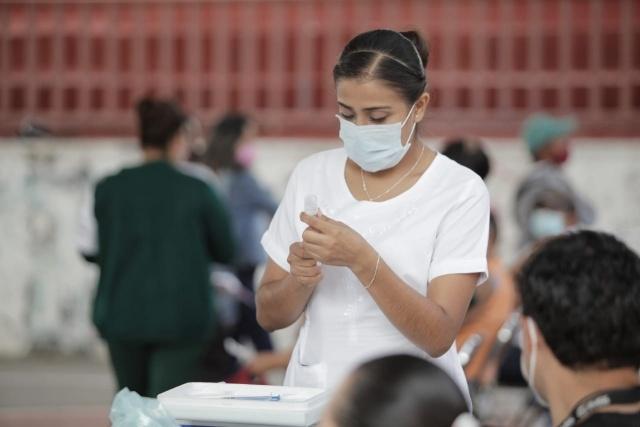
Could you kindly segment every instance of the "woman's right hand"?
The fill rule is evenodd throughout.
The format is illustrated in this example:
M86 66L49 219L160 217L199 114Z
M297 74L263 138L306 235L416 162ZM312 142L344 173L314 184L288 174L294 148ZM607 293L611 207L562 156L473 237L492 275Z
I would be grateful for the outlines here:
M305 256L303 246L301 242L296 242L291 245L289 249L289 255L287 259L290 266L290 272L293 278L301 285L310 288L314 288L322 279L322 272L319 264L312 258Z

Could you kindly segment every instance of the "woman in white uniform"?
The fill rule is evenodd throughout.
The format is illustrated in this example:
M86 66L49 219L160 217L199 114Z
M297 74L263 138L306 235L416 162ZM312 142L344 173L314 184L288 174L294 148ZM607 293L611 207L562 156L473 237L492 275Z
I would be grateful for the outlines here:
M319 153L301 161L292 174L283 199L262 243L270 259L256 297L259 325L271 331L287 327L304 314L304 321L287 370L285 385L332 388L361 362L386 355L401 353L417 355L432 360L452 376L469 402L468 388L454 342L476 286L488 278L486 256L489 226L489 196L483 181L471 171L426 147L417 137L416 125L423 120L429 100L425 70L429 55L424 43L416 32L401 33L389 30L375 30L358 35L347 44L334 69L342 148ZM316 197L320 209L317 215L304 214L305 198Z

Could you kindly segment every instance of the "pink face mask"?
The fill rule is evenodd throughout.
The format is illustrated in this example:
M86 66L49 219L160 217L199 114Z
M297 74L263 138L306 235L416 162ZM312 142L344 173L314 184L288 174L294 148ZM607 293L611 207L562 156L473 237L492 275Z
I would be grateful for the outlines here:
M565 144L559 147L554 147L551 157L551 162L557 165L561 165L567 162L570 156L570 151L569 146L566 142Z
M254 144L242 144L236 149L235 154L235 161L240 165L246 168L250 168L252 165L256 157L256 152Z

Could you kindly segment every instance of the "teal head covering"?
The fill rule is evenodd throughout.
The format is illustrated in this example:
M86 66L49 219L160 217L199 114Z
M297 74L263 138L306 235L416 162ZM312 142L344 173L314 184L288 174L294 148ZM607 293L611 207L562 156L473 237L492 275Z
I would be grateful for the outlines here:
M568 135L572 133L576 130L576 124L574 120L570 118L557 118L544 114L538 114L529 118L524 124L522 132L522 136L526 143L531 154L535 154L548 144L554 140Z

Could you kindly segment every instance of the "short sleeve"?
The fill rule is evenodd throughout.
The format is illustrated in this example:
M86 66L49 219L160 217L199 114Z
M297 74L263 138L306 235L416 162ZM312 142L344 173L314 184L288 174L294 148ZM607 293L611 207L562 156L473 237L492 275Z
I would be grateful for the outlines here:
M268 228L262 238L261 243L268 256L279 266L285 271L289 272L289 265L287 261L290 245L299 240L296 226L299 213L296 207L297 203L299 187L298 178L299 165L292 173L287 185L283 199L278 207Z
M490 200L486 187L480 178L473 180L455 204L444 217L438 229L430 266L429 281L441 276L451 274L465 274L480 273L479 285L488 279L487 252L489 233Z

